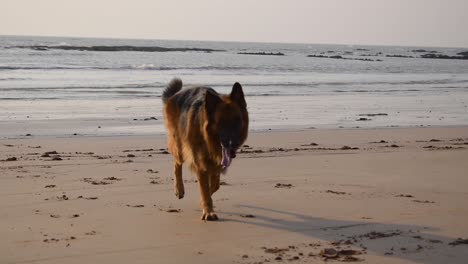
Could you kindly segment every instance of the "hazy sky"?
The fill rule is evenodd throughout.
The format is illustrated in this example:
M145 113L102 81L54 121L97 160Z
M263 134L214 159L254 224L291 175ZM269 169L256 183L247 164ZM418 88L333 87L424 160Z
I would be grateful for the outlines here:
M148 0L0 0L0 35L34 35L164 39L217 40L238 41L281 42L352 44L440 46L468 47L468 0L229 0L174 0L168 1Z

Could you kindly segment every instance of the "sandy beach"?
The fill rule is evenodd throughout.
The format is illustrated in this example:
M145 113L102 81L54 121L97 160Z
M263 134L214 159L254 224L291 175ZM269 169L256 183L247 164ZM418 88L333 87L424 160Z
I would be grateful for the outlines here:
M428 127L422 128L350 129L314 129L295 131L251 133L227 175L222 176L223 186L214 196L215 210L220 218L219 222L204 222L200 220L199 193L195 177L185 167L186 196L181 201L175 197L172 185L172 157L165 151L166 140L164 136L52 137L22 137L0 140L0 263L320 263L326 262L397 263L466 263L468 230L468 177L468 127Z

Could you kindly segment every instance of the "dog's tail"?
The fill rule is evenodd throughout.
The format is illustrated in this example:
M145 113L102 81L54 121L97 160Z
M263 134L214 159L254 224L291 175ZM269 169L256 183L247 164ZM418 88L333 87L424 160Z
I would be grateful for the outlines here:
M163 92L162 97L163 102L166 103L168 99L182 89L183 84L181 79L179 78L175 78L171 80Z

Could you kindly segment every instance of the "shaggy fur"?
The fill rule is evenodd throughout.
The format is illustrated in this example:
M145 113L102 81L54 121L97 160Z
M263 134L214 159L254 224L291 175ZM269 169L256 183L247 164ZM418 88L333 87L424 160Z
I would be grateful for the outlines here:
M190 169L196 173L201 194L201 206L203 210L202 220L217 220L218 218L213 209L212 195L220 188L220 174L226 172L236 154L237 149L245 142L248 132L249 119L242 87L239 83L235 83L230 94L226 95L219 94L210 87L197 87L181 89L183 85L181 79L173 79L164 91L162 97L164 104L165 123L168 133L168 148L174 159L174 186L176 196L180 199L184 197L184 186L182 178L182 163L187 162Z

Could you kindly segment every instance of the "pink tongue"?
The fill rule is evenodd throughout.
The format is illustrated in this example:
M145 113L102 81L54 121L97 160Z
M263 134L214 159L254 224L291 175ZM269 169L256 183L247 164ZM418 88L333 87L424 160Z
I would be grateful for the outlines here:
M221 160L222 169L227 169L230 165L232 160L230 154L229 150L225 148L222 145L222 162Z

